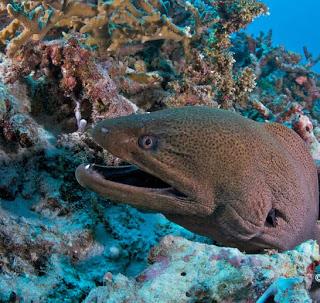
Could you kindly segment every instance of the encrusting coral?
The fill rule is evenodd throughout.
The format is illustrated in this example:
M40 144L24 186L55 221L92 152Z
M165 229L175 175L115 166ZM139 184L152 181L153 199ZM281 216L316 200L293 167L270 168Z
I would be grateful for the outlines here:
M46 82L51 81L53 90L60 89L59 97L62 93L65 98L74 103L74 109L76 114L78 129L80 126L81 107L84 103L91 108L91 114L90 121L96 121L105 118L131 114L137 111L137 106L120 94L115 84L103 67L97 63L89 50L81 46L75 38L70 38L67 42L63 42L62 40L33 45L33 47L25 50L19 61L8 70L6 80L8 82L14 82L18 79L31 73L32 71L36 73L40 83L42 74L47 78ZM51 105L56 108L61 104L61 100ZM56 75L59 70L61 77L57 78L53 74L52 67Z
M22 112L21 107L18 100L11 96L5 87L0 81L0 130L3 137L7 142L14 142L18 143L22 147L30 147L36 145L41 140L39 132L41 132L40 128L30 115L26 112Z

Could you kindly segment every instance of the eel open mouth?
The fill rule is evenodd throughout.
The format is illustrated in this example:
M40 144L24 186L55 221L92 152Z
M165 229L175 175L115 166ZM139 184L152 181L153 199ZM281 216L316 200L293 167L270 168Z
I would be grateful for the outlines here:
M90 182L99 182L110 188L114 187L123 188L124 191L129 191L134 188L148 192L153 192L162 195L174 197L180 199L188 198L185 194L178 190L159 178L142 170L138 166L130 164L116 167L112 166L106 166L95 164L89 164L85 165L80 165L77 169L76 175L80 184L90 188Z

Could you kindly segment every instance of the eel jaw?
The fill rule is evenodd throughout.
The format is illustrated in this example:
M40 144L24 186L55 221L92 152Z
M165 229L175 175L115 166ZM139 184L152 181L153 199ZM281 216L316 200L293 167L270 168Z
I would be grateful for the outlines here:
M153 175L148 173L134 165L129 165L116 167L108 166L103 166L95 164L81 164L76 170L76 178L80 185L94 191L103 197L118 202L123 202L144 209L168 213L181 213L181 211L187 214L193 214L197 212L196 203L185 194Z

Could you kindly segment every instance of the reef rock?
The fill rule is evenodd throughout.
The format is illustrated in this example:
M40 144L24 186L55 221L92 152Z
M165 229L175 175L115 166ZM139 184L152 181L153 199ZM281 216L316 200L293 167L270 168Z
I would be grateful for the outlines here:
M240 253L238 249L228 248L193 242L180 237L167 236L162 239L159 245L153 248L149 255L149 267L135 278L128 278L121 274L114 276L110 273L105 274L105 285L92 290L84 302L88 303L97 302L127 302L160 302L164 303L169 302L255 302L259 299L259 303L266 302L271 297L277 302L311 302L308 292L313 280L313 271L320 258L317 243L311 240L300 245L294 250L281 253L270 252L262 255Z

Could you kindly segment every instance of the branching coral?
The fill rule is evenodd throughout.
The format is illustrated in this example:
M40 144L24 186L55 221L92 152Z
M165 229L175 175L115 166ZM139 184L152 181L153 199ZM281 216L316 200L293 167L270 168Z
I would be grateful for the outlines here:
M233 55L229 48L231 44L229 34L245 26L256 16L266 11L265 6L259 2L246 0L233 0L228 3L230 9L220 1L213 2L209 5L200 0L192 3L177 1L170 1L167 5L157 1L139 1L135 2L125 1L97 2L97 16L80 19L70 19L78 23L75 29L88 35L84 37L74 34L66 34L65 38L75 37L88 45L99 45L103 49L102 45L107 46L109 51L122 56L125 69L119 67L123 72L117 72L113 78L121 93L135 100L146 109L157 107L154 103L163 104L167 106L177 106L202 104L227 108L233 107L237 104L243 106L255 85L255 76L252 69L248 67L238 71L234 69L234 60ZM42 56L40 50L38 55L28 51L28 45L23 51L23 55L16 59L20 75L26 75L38 68L36 64L30 64L30 58ZM64 94L76 87L77 74L70 77L68 73L73 73L71 66L79 64L71 57L59 59L67 69L63 73L63 81L67 81ZM150 48L148 62L143 61L148 57L142 54L135 58L124 55L127 51L141 51L141 43ZM44 42L44 46L47 50L50 43ZM142 70L138 66L142 61L144 66ZM99 116L96 106L94 117ZM54 10L63 9L54 5ZM153 96L150 101L147 91ZM95 100L92 104L96 105L100 102ZM170 39L179 43L170 43ZM57 58L52 58L54 65ZM63 25L62 21L56 25ZM239 9L242 13L236 13ZM41 64L41 68L47 64ZM153 40L164 40L159 42ZM34 47L30 46L29 51Z
M314 101L320 97L320 93L318 85L319 78L311 68L318 60L316 57L315 60L305 47L304 50L306 63L303 63L300 55L286 50L282 47L272 47L271 42L272 35L271 31L267 36L262 34L256 39L240 34L233 40L234 44L233 50L237 52L234 57L237 59L236 67L241 68L247 66L253 69L257 79L257 88L256 93L264 98L263 102L274 111L275 105L280 103L272 101L282 95L287 97L287 101L294 102L298 102L307 109L310 110ZM284 102L284 108L288 102ZM244 47L243 43L247 44Z
M129 0L114 0L106 2L99 1L98 8L98 16L85 21L85 25L81 28L80 32L85 33L89 32L93 37L89 40L89 44L98 44L105 43L105 28L108 27L110 34L110 39L111 43L108 48L108 51L116 51L122 46L131 41L141 42L144 43L148 41L161 40L163 39L168 40L181 41L187 54L190 41L193 37L189 27L181 27L176 25L167 15L163 13L166 9L163 2L158 0L152 1L138 1L138 6L134 5L133 1ZM183 6L196 15L196 19L199 20L196 9L189 2ZM195 33L198 33L199 29L195 29ZM196 24L200 27L200 21Z
M67 1L21 1L23 2L2 0L2 4L7 4L7 10L9 15L14 18L12 22L0 32L0 40L3 44L7 39L11 39L8 49L8 55L13 56L18 49L30 39L37 40L43 39L52 28L65 26L78 28L81 33L89 33L87 40L88 45L108 46L108 51L113 52L118 51L120 47L135 42L139 42L144 43L148 41L161 40L171 40L181 42L186 53L188 55L190 42L202 32L203 28L209 26L203 24L198 9L189 2L178 1L181 10L185 10L191 13L194 17L194 24L195 28L191 29L190 25L182 26L175 24L170 16L166 14L167 9L164 3L158 0L149 1L143 0L135 2L130 0L117 0L105 1L99 0L96 6L90 4L85 2L72 0ZM18 30L21 24L24 30L16 36ZM209 25L217 20L213 19L209 21Z
M318 166L320 155L319 132L319 111L318 102L320 95L320 77L311 69L319 60L311 55L304 47L305 63L301 62L301 56L286 50L282 47L272 47L272 31L266 35L262 34L257 39L241 34L235 38L233 49L236 51L235 58L237 58L236 69L251 68L257 78L257 84L250 97L250 101L243 108L243 113L253 119L265 121L275 121L286 125L294 129L301 137L305 142Z
M243 1L234 0L230 1L217 1L213 2L213 6L218 19L202 36L198 37L198 42L202 45L206 45L203 49L192 50L191 55L192 59L187 62L180 62L176 64L178 70L183 76L183 81L174 85L176 92L192 95L196 99L200 99L200 104L212 105L214 106L218 105L224 108L230 108L237 104L245 105L249 95L255 86L255 76L253 70L246 68L242 71L236 72L234 68L235 61L230 50L231 45L230 34L244 27L258 15L266 13L267 9L263 4L255 1ZM191 92L197 90L203 85L207 87L202 89L202 91L208 91L206 101L198 95ZM184 105L189 103L179 102L175 102L175 105ZM196 90L193 86L197 86ZM175 100L179 99L176 96Z
M233 67L235 62L232 51L230 52L231 43L229 35L244 27L249 23L257 16L267 12L266 6L258 2L250 0L229 0L227 1L216 1L215 5L220 18L220 19L213 30L210 34L205 53L214 64L214 69L217 74L216 81L217 99L223 108L228 108L232 107L234 103L240 102L242 105L247 101L248 95L245 91L250 92L255 85L254 83L255 77L252 72L247 69L244 72L242 76L234 74ZM237 94L243 87L242 94L239 99Z
M212 3L213 10L212 16L216 16L215 22L205 31L194 40L194 45L199 45L201 48L194 47L189 53L189 60L184 60L179 51L172 46L164 45L163 51L167 57L176 75L181 75L180 79L174 79L168 82L166 87L170 93L163 101L169 106L179 106L200 104L204 104L210 106L218 106L224 108L229 108L246 105L250 94L255 86L255 81L256 77L252 68L248 67L238 71L234 67L235 60L233 54L230 50L231 45L230 34L244 27L258 15L268 12L266 8L262 3L254 1L243 1L233 0L231 1L216 1ZM201 4L197 8L200 13L201 10Z
M80 1L71 0L62 2L58 1L10 1L2 0L2 3L11 2L7 4L8 14L14 19L10 24L0 32L0 41L3 42L8 38L12 38L8 47L8 55L13 56L19 48L31 39L36 40L42 40L52 28L60 23L63 24L70 23L73 17L87 18L95 16L96 12L95 7ZM23 31L13 38L20 26L23 26Z

